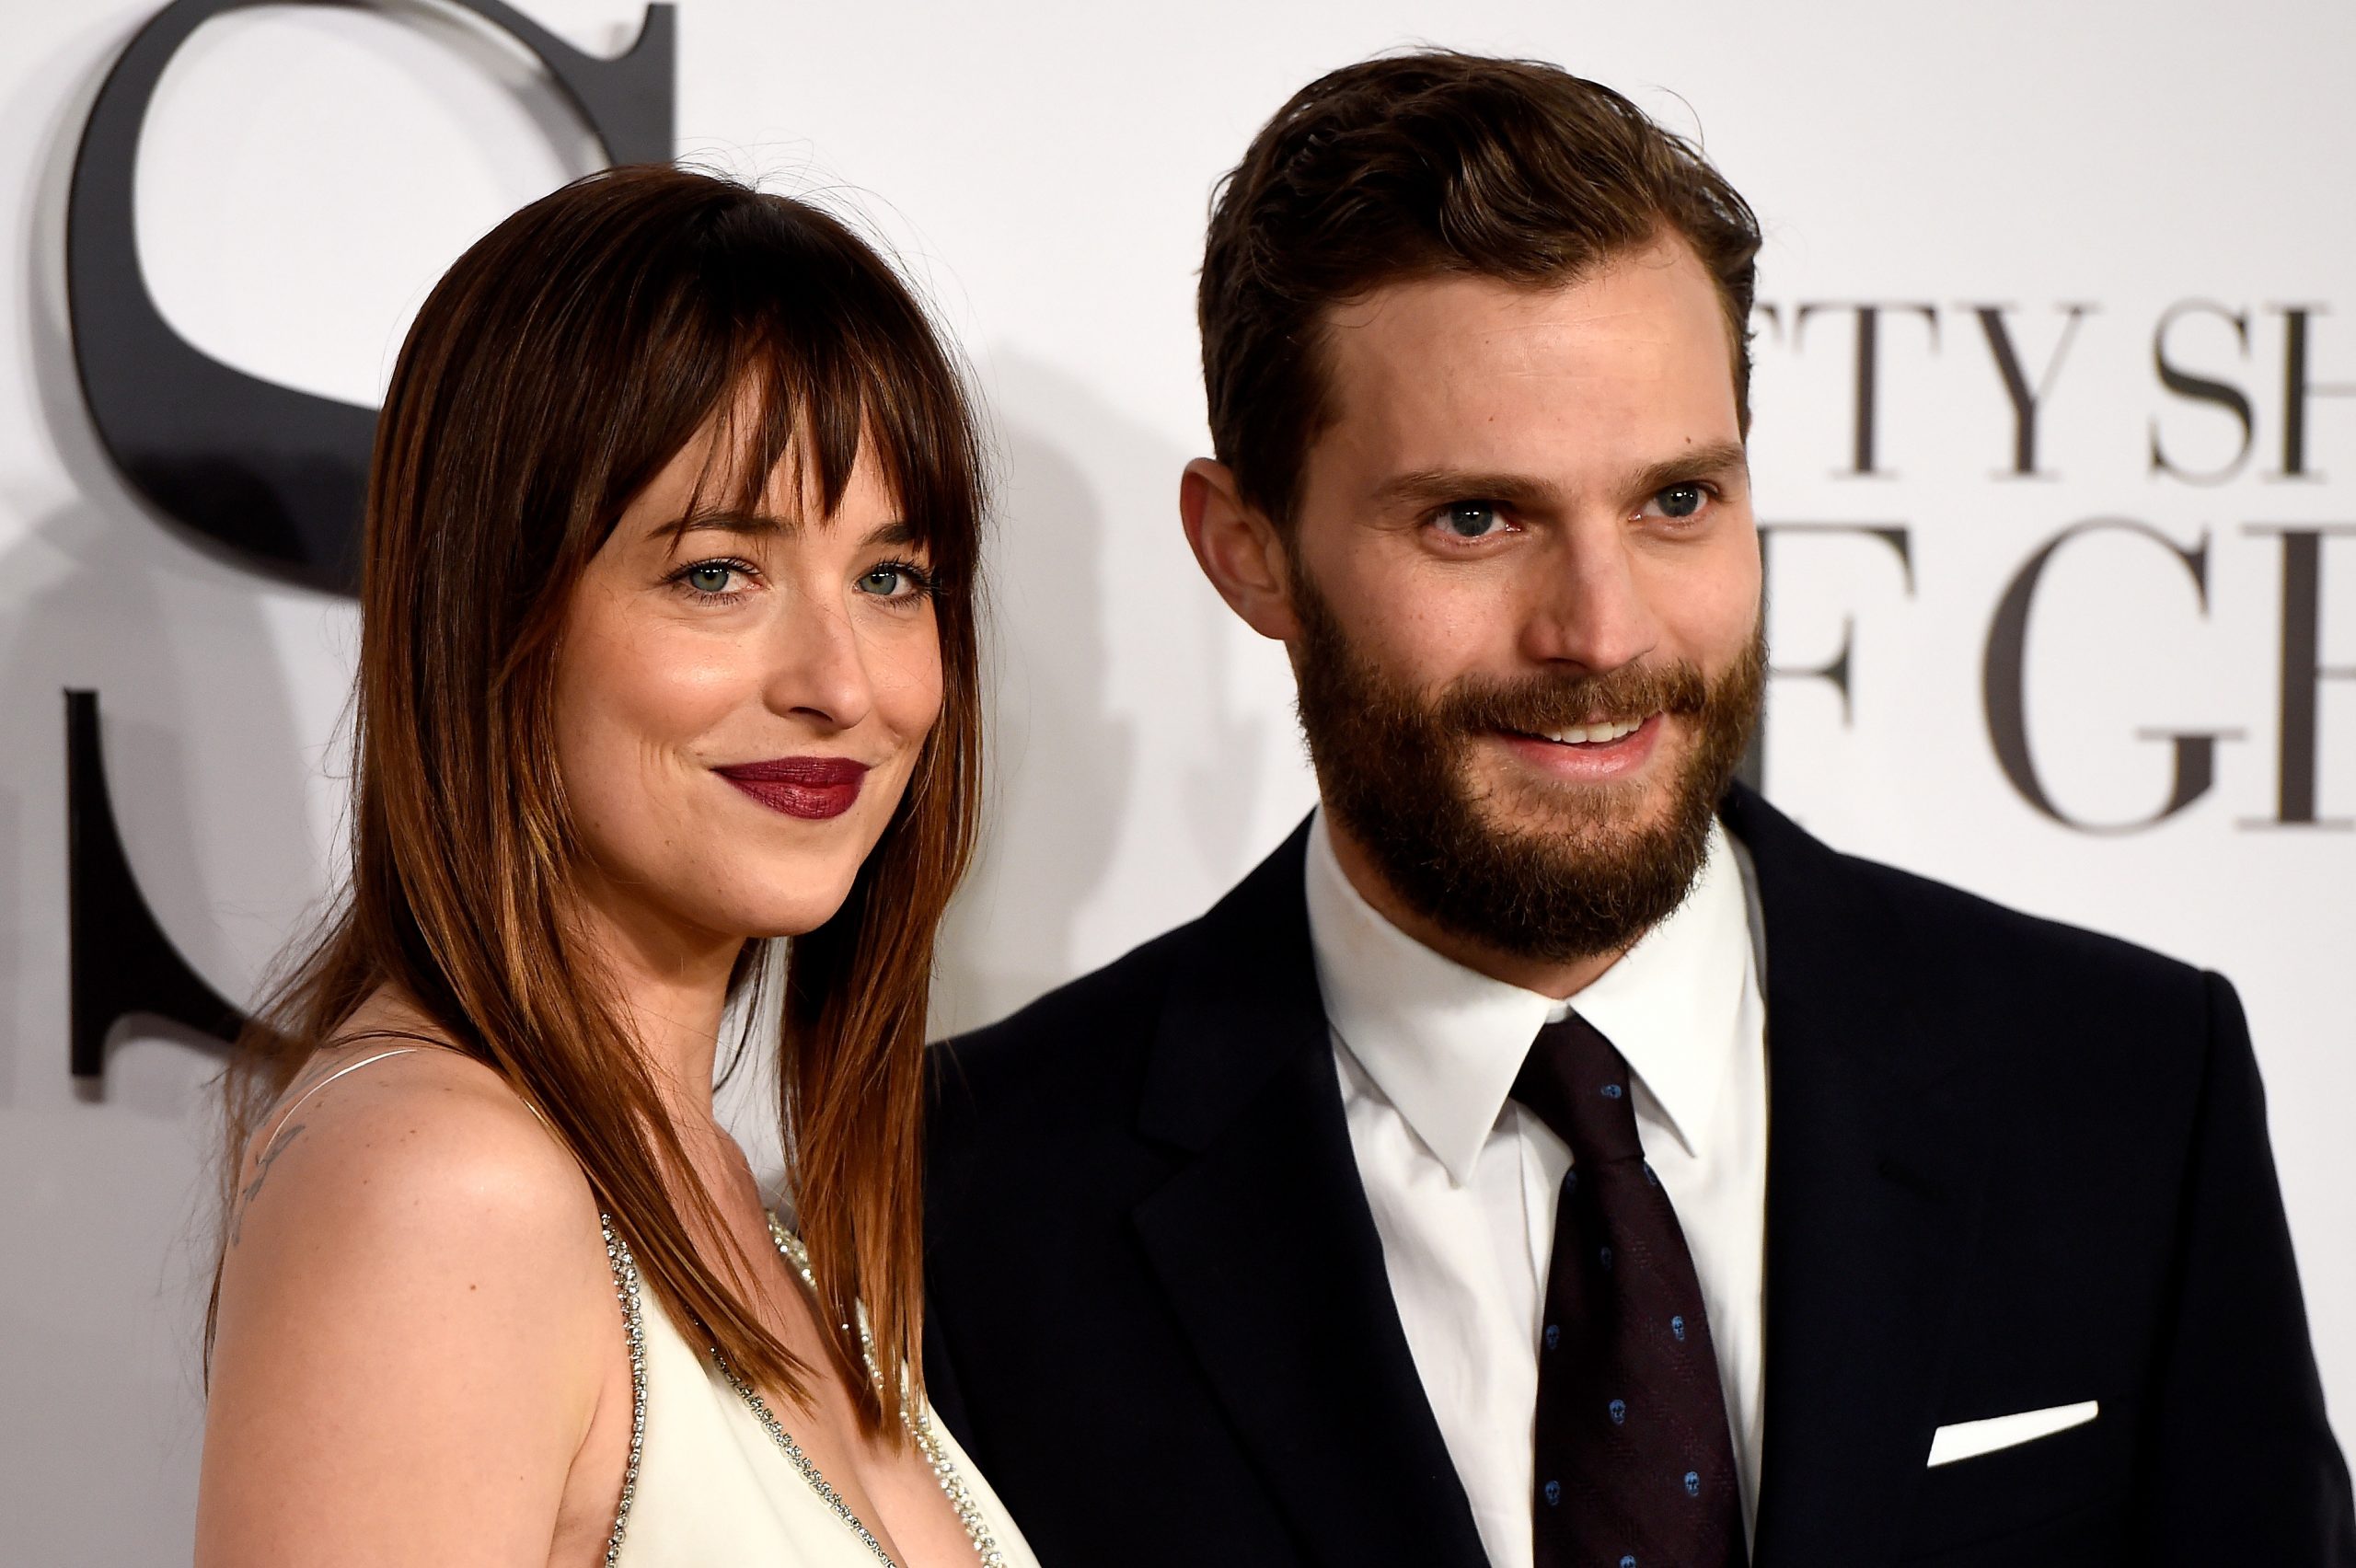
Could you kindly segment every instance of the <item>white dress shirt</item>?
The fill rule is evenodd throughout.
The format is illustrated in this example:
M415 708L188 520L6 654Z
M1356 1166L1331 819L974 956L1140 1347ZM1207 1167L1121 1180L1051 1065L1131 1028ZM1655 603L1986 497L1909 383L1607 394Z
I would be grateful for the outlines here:
M1322 811L1309 835L1305 893L1317 974L1334 1039L1350 1136L1411 1353L1494 1568L1530 1568L1538 1343L1561 1180L1572 1161L1566 1144L1507 1096L1538 1029L1574 1009L1617 1047L1632 1069L1639 1141L1672 1201L1698 1274L1727 1403L1748 1532L1756 1515L1763 1387L1763 1239L1767 1135L1764 1009L1746 857L1714 823L1703 869L1684 905L1567 1004L1482 974L1437 953L1392 926L1357 894L1336 861Z

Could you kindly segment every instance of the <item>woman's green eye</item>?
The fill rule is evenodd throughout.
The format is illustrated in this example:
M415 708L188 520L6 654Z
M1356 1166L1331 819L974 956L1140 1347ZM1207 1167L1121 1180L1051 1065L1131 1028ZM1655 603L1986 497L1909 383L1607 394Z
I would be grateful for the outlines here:
M726 565L718 563L705 563L690 568L685 579L691 587L700 592L716 594L725 592L734 571Z
M905 562L888 562L875 567L859 580L859 586L862 592L876 597L903 600L928 594L931 590L931 582L923 567Z

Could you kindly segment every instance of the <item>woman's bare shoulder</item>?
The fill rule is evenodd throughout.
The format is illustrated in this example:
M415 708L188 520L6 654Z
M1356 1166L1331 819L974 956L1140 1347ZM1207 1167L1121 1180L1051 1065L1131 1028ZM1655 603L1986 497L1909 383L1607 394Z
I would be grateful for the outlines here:
M444 1043L348 1030L307 1065L258 1135L239 1176L220 1277L199 1528L204 1562L293 1562L368 1520L453 1544L488 1528L545 1541L575 1457L601 1409L608 1409L624 1346L594 1196L577 1164L496 1071Z
M263 1118L243 1158L229 1220L231 1251L276 1216L299 1223L302 1210L326 1205L346 1220L368 1214L382 1221L446 1223L454 1243L476 1227L542 1226L595 1239L598 1232L595 1206L585 1179L568 1152L497 1070L451 1045L430 1023L374 1003L316 1053Z

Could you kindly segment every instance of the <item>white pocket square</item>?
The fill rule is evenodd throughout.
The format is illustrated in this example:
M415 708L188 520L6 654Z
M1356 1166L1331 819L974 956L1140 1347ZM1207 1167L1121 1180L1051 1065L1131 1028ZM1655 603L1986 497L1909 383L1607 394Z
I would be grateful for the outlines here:
M1937 1467L2032 1441L2094 1421L2098 1413L2098 1401L2087 1401L1951 1424L1936 1428L1927 1463L1929 1467Z

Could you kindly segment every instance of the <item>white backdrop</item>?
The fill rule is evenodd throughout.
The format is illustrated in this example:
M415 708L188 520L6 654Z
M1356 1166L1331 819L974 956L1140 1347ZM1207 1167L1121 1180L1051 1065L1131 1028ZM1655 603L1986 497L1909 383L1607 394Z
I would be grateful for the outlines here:
M1597 6L1515 0L1204 0L1161 7L681 0L679 101L682 153L854 208L902 257L971 356L995 416L1004 485L994 552L997 695L991 849L946 943L941 1024L981 1022L1199 910L1278 838L1311 799L1280 653L1235 624L1192 569L1172 504L1182 460L1206 448L1190 292L1209 188L1285 95L1329 66L1407 40L1544 57L1615 85L1705 144L1765 220L1753 458L1763 519L1903 529L1911 569L1877 536L1785 533L1771 548L1776 663L1800 670L1850 650L1850 718L1827 680L1787 676L1771 696L1768 793L1832 842L2225 971L2248 1003L2327 1386L2341 1432L2356 1431L2356 833L2277 824L2283 543L2251 525L2356 523L2356 214L2338 191L2356 155L2356 13L2336 0L1889 7L1868 0ZM0 1512L11 1562L132 1564L185 1556L202 1410L196 1366L214 1057L165 1035L124 1037L101 1094L67 1077L62 687L98 688L122 836L150 903L197 969L238 1000L329 884L342 786L334 764L355 634L350 605L243 572L161 527L107 467L81 404L64 329L63 203L73 149L97 84L151 0L0 1L0 204L13 228L0 359ZM522 58L426 6L271 6L211 23L177 59L149 121L138 202L146 271L167 317L215 356L301 388L373 403L415 304L457 250L514 207L590 166L590 141ZM2036 811L1997 763L1981 680L1990 626L2015 572L2064 527L2096 516L2138 521L2064 546L2038 585L2025 652L2027 741L2043 789L2062 816L2109 825L2151 816L2170 793L2171 734L2220 731L2214 788L2148 829L2086 833ZM2322 681L2313 815L2356 817L2356 679ZM2320 663L2356 666L2356 537L2321 542ZM638 28L627 0L530 0L522 8L582 48L614 52ZM1870 472L1860 473L1855 305L1879 305ZM2017 412L1981 310L1994 310L2036 411L2034 474L2016 475ZM2303 321L2311 374L2302 451L2287 455L2286 351ZM2245 397L2251 440L2229 400L2169 391L2159 362ZM2207 602L2165 542L2204 554Z

